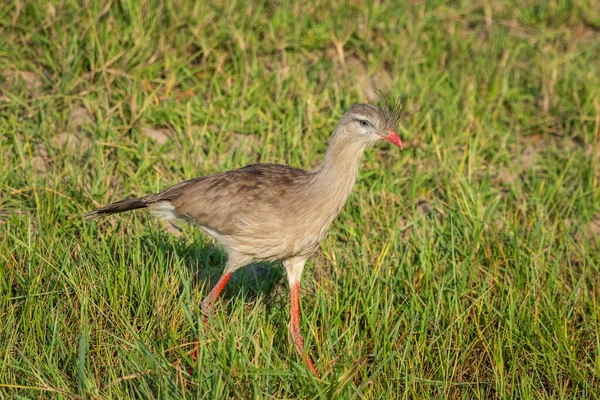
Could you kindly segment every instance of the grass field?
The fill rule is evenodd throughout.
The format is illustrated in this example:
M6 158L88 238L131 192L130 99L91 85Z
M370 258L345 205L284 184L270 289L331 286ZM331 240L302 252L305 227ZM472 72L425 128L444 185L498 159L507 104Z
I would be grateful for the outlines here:
M596 0L362 2L289 5L285 2L112 0L60 1L6 0L0 8L0 398L242 398L489 399L600 398L600 9ZM310 375L288 340L289 305L286 278L280 266L256 266L236 273L217 306L205 333L199 303L222 271L224 256L198 229L187 227L178 235L143 211L90 222L81 217L86 211L122 198L156 192L184 179L258 162L277 162L310 169L320 161L337 120L353 102L376 101L375 88L405 99L409 113L400 130L406 150L380 145L366 152L357 184L345 208L305 271L302 290L302 330L322 380ZM193 365L190 355L195 343L200 343L199 359Z

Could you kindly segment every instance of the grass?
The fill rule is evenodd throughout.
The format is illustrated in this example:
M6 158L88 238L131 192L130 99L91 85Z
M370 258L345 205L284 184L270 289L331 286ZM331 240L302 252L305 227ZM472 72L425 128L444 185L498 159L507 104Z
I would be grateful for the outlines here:
M0 398L523 398L600 398L600 134L600 16L593 0L412 2L288 4L263 1L190 2L181 0L34 1L8 0L0 11ZM338 118L351 103L371 100L376 87L405 99L410 113L399 132L409 147L403 153L382 145L366 152L354 193L305 271L302 292L302 329L323 380L312 378L288 341L288 289L280 266L237 272L217 306L209 328L204 333L199 303L222 271L223 254L192 226L177 237L143 211L92 222L82 220L83 212L126 197L158 191L181 180L257 162L279 162L309 168L319 162ZM201 346L192 377L186 375L194 342Z

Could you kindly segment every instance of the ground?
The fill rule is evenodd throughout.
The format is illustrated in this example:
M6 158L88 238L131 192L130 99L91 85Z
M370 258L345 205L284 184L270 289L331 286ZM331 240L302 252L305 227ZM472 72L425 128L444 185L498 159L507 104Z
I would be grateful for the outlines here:
M595 0L498 1L321 2L317 5L266 1L107 0L67 1L6 0L0 12L0 398L387 398L600 398L600 67L600 10ZM235 274L205 332L199 303L220 274L225 257L195 228L172 229L140 211L91 222L81 218L86 211L123 198L155 192L179 181L256 162L278 162L309 169L319 163L338 119L353 102L377 102L376 89L403 99L409 112L398 130L406 145L404 152L383 144L366 152L353 194L305 271L301 292L303 333L322 380L312 377L288 341L289 302L284 274L278 264L254 266ZM201 346L196 364L189 357L196 342Z

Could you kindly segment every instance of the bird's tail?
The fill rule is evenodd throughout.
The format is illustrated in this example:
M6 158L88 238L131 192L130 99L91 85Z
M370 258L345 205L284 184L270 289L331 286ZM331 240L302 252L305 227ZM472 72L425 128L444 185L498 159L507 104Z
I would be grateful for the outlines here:
M146 208L149 203L146 196L141 198L133 198L122 200L106 206L85 214L85 219L94 219L113 214L141 208Z

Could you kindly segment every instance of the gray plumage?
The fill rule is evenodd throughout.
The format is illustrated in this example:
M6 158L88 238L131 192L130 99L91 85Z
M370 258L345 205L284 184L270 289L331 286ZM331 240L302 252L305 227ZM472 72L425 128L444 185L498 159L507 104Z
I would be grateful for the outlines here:
M333 220L341 210L352 190L357 174L360 158L367 147L383 139L402 147L395 130L403 109L398 105L384 105L381 109L367 104L355 104L344 114L334 132L323 161L319 167L311 172L283 165L269 164L255 164L242 168L188 180L173 186L160 193L120 201L87 214L86 218L94 218L139 208L148 208L165 220L172 222L183 221L195 223L224 247L229 256L224 275L252 262L282 260L287 269L290 286L298 283L306 260L318 247ZM206 299L202 307L208 309L220 289ZM293 333L297 347L303 341L298 332Z
M184 181L160 193L120 201L87 214L86 218L94 218L129 210L148 207L162 218L172 222L181 220L198 224L211 236L224 245L227 251L239 257L248 258L248 262L257 260L272 261L300 255L308 256L316 250L330 224L337 215L349 196L357 174L359 160L365 148L380 138L361 131L359 120L368 121L379 131L386 132L396 129L399 116L397 108L385 108L381 110L368 104L355 104L343 117L333 135L330 146L320 167L312 172L277 164L254 164L242 168Z

